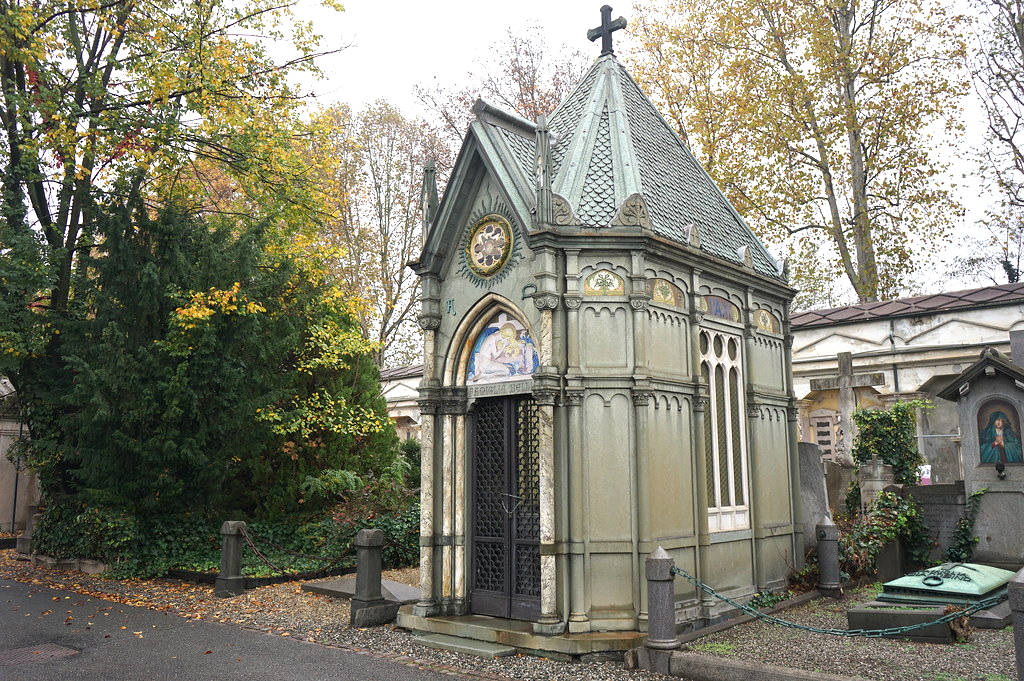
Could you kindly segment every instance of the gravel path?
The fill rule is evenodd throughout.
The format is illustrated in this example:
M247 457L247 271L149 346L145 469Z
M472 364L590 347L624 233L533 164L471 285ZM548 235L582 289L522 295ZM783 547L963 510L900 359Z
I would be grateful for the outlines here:
M622 681L650 681L667 677L646 672L626 670L620 662L561 662L525 655L492 660L426 648L413 643L409 633L390 626L367 629L349 629L349 601L302 592L298 581L263 587L230 599L214 599L212 587L165 579L117 581L79 573L60 571L14 559L14 550L0 550L0 577L47 587L65 589L116 602L170 612L185 618L229 624L322 644L339 646L408 664L473 678L508 679ZM1015 680L1012 631L977 630L970 644L941 645L888 640L845 639L811 634L754 622L700 639L685 647L695 652L746 659L815 671L857 675L881 681L1011 681ZM876 592L864 590L841 602L822 599L783 612L784 618L818 626L846 627L845 612L855 601L869 600ZM384 577L415 586L418 580L417 568L385 572Z
M684 647L695 652L757 661L809 670L861 676L882 681L1012 681L1016 679L1012 629L994 630L974 629L971 642L951 645L912 642L890 639L843 638L799 631L759 622L751 622L697 640ZM872 600L878 591L875 587L852 591L843 601L822 598L778 614L784 619L818 627L847 628L846 611L855 604Z

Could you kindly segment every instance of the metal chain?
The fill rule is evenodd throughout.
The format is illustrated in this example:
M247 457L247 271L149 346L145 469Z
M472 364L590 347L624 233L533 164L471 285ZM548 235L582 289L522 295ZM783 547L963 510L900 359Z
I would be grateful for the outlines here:
M737 602L719 593L712 587L699 580L680 568L673 566L672 573L683 577L708 594L758 619L781 626L810 632L849 637L858 636L872 638L897 635L937 624L947 623L993 606L1004 600L1002 595L991 597L978 602L963 610L954 611L935 620L917 624L883 629L842 629L813 627L786 620L763 613L752 607Z
M242 525L240 529L241 534L252 551L258 558L275 572L281 574L285 572L276 566L259 551L248 532L246 526Z
M323 561L327 563L324 567L314 571L312 573L288 572L274 565L257 547L246 527L244 525L241 529L241 533L246 542L255 555L278 575L293 575L298 576L323 572L331 569L350 557L349 555L345 555L337 557L329 561L325 557L299 553L285 549L264 538L264 540L273 548L279 551L308 559Z

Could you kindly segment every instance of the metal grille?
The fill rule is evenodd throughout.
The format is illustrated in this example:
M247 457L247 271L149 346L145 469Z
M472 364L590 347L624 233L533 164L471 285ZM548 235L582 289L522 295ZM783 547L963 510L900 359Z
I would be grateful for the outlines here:
M540 571L539 544L519 544L516 548L515 593L522 596L535 597L540 598Z
M471 595L471 611L481 614L530 619L539 615L540 576L539 429L540 412L536 401L523 397L506 397L480 400L475 409L473 454L474 458L473 509L473 591Z
M515 538L521 540L531 540L538 541L540 537L539 524L539 462L538 455L539 419L537 403L531 399L522 399L516 403L516 434L517 446L515 472L515 486L517 499L515 519Z
M505 590L505 574L507 559L504 543L493 542L483 543L478 542L475 547L474 569L475 587L482 590L501 592Z
M505 413L504 404L500 401L481 404L477 414L475 453L476 479L475 510L476 536L499 538L506 538L506 526L507 516L505 510L506 477L505 472L506 454Z
M710 402L704 412L704 437L706 484L706 489L708 505L714 505L715 495L715 486L714 477L715 473L714 456L714 447L712 429L712 412ZM702 377L705 385L711 390L709 365L703 361L701 365Z
M742 475L741 436L741 417L738 381L738 371L733 367L729 370L730 386L730 397L732 436L731 445L733 472L734 505L745 505Z
M715 387L716 424L717 428L719 484L720 497L717 506L730 506L729 486L728 445L726 430L726 411L723 367L717 366L714 371Z

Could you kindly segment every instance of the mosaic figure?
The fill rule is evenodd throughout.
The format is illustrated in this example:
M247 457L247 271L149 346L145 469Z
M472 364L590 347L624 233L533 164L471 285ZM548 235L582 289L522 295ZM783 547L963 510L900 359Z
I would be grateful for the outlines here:
M516 320L502 313L482 330L475 343L470 358L467 378L469 383L485 383L513 379L519 377L532 375L538 368L539 360L536 348L526 328Z

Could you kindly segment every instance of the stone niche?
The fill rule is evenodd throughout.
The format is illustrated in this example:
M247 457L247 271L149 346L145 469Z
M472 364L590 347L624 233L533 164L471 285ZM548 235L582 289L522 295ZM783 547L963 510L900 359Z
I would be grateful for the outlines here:
M1024 409L1024 332L1011 332L1012 359L991 348L986 348L978 361L966 369L939 393L938 397L957 402L961 437L960 455L966 496L983 489L987 490L981 500L974 530L979 540L974 553L974 561L1014 570L1024 565L1024 528L1020 521L1024 514L1024 456L1021 437L1021 417Z

